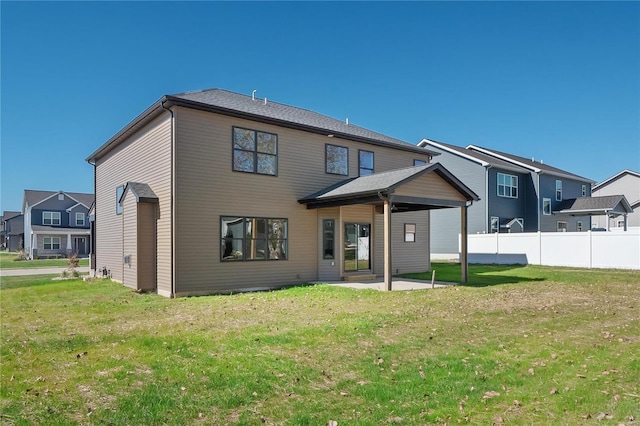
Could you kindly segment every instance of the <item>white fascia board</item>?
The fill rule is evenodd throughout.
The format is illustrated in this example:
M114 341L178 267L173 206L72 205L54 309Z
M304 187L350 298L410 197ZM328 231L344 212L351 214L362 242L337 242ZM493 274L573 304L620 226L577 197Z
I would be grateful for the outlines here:
M535 172L536 173L541 173L542 170L512 159L495 153L495 152L478 147L474 145L469 145L465 148L469 149L484 153L484 154L498 158L502 160L522 167Z
M629 174L636 177L640 178L640 173L635 172L627 169L624 170L609 178L602 182L597 184L592 187L592 191L600 189L602 187L607 185L625 174Z
M474 157L449 148L438 143L439 142L432 141L428 139L424 139L419 142L418 146L424 147L428 145L442 150L455 155L459 156L476 163L484 167L490 167L490 164Z

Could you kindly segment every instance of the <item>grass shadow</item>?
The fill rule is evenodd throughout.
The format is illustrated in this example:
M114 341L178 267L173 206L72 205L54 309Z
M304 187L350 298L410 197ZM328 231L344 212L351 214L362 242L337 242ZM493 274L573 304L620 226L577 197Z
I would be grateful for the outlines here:
M57 283L52 279L57 276L55 273L50 275L30 275L14 276L0 277L0 290L4 291L8 290L49 285Z
M432 262L432 269L436 272L435 281L452 282L457 283L461 286L474 287L485 287L497 285L527 282L544 281L546 280L526 265L515 264L511 265L481 265L473 264L468 266L468 278L466 283L461 283L461 264L452 262L442 263ZM432 271L422 273L404 274L400 277L430 281L432 277Z

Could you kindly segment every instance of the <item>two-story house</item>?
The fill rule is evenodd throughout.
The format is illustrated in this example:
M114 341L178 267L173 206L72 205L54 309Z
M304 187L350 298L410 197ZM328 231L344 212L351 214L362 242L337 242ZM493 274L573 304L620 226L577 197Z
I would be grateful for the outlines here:
M76 254L82 256L88 255L90 247L90 230L87 213L94 199L94 194L55 191L25 190L23 199L24 231L24 247L31 258Z
M592 189L593 196L624 196L630 205L631 212L621 213L624 209L612 209L604 214L593 217L593 227L597 228L601 228L609 230L615 228L624 229L625 225L634 228L640 228L640 173L626 169L596 185Z
M469 209L469 233L520 232L547 232L586 231L591 229L590 213L570 212L572 200L591 197L591 180L554 167L542 162L472 145L461 147L427 139L423 139L418 145L440 153L438 160L449 170L480 196L480 200ZM432 248L435 257L455 257L458 253L458 243L450 237L460 232L459 223L441 212L433 212L431 216Z
M478 197L440 164L431 162L433 151L304 109L218 89L163 96L86 159L95 166L95 264L91 265L97 275L107 275L131 288L154 291L168 297L269 289L298 283L382 276L390 289L391 274L430 270L429 209L451 208L459 211L460 223L465 223L467 206Z
M0 232L0 236L2 239L2 246L7 250L13 252L23 249L23 216L21 212L11 211L4 211L0 220L2 228Z

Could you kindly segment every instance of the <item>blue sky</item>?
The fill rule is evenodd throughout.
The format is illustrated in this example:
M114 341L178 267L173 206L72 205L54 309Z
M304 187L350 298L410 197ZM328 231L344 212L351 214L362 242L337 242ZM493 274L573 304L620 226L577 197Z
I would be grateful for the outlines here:
M413 143L429 138L461 146L474 144L538 160L599 182L625 169L640 171L640 2L351 2L1 2L1 187L0 210L20 210L24 188L93 193L93 168L83 160L92 152L162 95L216 87L259 97L315 111Z

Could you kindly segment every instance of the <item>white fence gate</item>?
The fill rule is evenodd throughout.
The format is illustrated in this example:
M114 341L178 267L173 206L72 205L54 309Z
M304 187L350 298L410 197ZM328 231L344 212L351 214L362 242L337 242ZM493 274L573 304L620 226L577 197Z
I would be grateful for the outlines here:
M555 232L517 233L511 234L501 233L468 235L468 255L469 263L499 264L529 264L553 266L564 266L596 268L640 269L640 232L634 229L627 232Z

